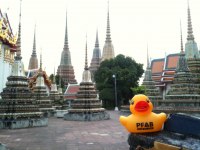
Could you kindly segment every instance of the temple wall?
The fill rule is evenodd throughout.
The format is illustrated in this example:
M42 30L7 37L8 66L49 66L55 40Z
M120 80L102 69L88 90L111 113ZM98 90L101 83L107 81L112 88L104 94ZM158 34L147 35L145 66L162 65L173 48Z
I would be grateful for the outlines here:
M5 49L3 44L1 42L0 45L0 50L1 48L0 52L1 50L0 57L0 93L1 93L6 84L7 80L7 78L11 73L11 69L12 67L10 63L6 61L4 61L4 51L5 53L4 49Z

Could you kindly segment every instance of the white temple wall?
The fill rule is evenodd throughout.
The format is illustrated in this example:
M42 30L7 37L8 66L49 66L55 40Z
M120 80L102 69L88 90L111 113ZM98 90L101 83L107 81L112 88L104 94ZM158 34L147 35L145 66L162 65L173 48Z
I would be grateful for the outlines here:
M12 66L9 62L5 61L4 60L4 56L5 48L3 44L1 42L0 45L0 50L1 48L0 52L1 50L0 57L0 94L5 86L6 86L7 78L11 73L11 70Z

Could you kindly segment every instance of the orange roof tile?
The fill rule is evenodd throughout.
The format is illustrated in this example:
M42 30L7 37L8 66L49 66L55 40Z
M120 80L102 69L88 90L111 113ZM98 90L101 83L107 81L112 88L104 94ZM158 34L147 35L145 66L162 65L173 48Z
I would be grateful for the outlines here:
M162 73L164 65L164 58L160 59L156 59L152 60L151 65L152 70L152 74L161 73Z
M176 69L178 60L179 58L179 53L175 54L171 54L167 56L166 60L165 69Z

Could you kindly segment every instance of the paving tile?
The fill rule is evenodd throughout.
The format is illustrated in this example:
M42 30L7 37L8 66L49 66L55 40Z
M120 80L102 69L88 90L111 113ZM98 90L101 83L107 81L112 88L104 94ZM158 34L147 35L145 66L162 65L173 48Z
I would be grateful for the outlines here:
M49 125L46 127L29 128L25 129L9 130L0 130L0 139L1 143L5 143L10 150L128 150L129 148L127 141L128 135L129 133L125 130L123 126L120 125L119 120L120 113L113 111L109 111L111 118L110 120L96 121L90 122L86 121L81 122L77 121L66 121L60 118L49 118Z

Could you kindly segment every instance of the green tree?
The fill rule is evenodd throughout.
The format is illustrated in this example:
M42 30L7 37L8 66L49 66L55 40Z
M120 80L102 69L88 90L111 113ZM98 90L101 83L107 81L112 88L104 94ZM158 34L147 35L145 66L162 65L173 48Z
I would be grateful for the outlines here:
M56 75L55 77L56 85L59 85L60 83L60 79L61 81L61 88L64 89L65 88L64 83L64 82L61 77L61 80L59 75ZM51 81L52 82L53 82L53 78L54 74L51 74L49 77Z
M114 107L115 103L114 98L115 100L114 93L114 80L113 75L117 76L116 77L118 104L120 106L123 104L127 104L129 103L129 99L132 98L133 94L132 93L131 88L136 87L138 86L138 82L144 71L143 68L143 64L136 63L136 61L130 57L125 57L124 55L120 54L119 55L112 59L103 61L100 65L99 69L95 72L94 78L96 83L96 86L99 91L99 96L103 101L104 107L108 108L109 107Z
M131 88L131 89L133 93L133 96L137 94L146 94L146 90L145 86L137 86L139 87Z

